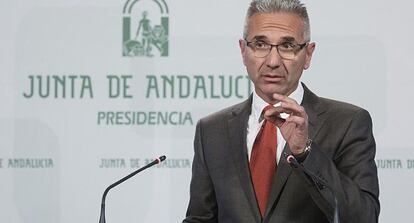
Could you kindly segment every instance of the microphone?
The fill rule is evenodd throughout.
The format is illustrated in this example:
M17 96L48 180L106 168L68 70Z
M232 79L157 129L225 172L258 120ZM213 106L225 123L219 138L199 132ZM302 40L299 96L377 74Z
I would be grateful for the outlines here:
M135 175L140 172L148 168L160 163L166 159L166 156L164 155L156 159L152 162L141 168L135 171L121 179L112 184L106 188L103 194L102 198L101 207L101 211L100 216L99 223L106 223L105 216L105 202L106 196L110 189L122 183Z
M333 223L339 223L340 221L339 222L338 206L337 199L332 189L325 181L315 174L309 170L305 168L302 164L299 163L295 157L291 154L283 153L285 154L283 154L286 159L287 163L289 163L292 168L298 169L304 173L309 179L315 183L319 190L321 190L327 187L332 194L334 198L335 206L334 214Z
M284 153L286 160L290 165L291 166L296 169L299 169L305 173L315 182L319 189L324 189L326 186L326 182L322 179L313 173L308 170L302 165L298 162L296 158L291 154Z

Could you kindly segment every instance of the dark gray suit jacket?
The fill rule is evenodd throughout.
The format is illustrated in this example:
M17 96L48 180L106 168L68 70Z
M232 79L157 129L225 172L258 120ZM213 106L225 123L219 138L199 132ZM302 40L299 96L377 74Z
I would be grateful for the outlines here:
M278 223L314 223L332 222L335 209L335 197L337 201L340 223L366 223L377 222L380 208L378 197L379 191L376 165L374 161L375 153L375 143L372 133L372 122L368 112L358 107L348 104L318 97L304 85L304 95L302 103L309 117L309 136L313 141L310 153L302 164L308 169L324 180L327 186L323 188L319 186L300 170L291 168L283 157L280 159L270 195L265 216L261 218L250 176L246 142L247 124L251 110L252 96L246 101L213 114L200 120L197 125L194 143L194 155L190 193L190 200L187 212L187 216L183 223L257 223L261 222ZM290 153L287 143L283 151Z

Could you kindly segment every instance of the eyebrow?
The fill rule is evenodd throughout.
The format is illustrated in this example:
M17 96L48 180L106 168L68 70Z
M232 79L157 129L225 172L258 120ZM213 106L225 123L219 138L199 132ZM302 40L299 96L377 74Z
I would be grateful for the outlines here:
M286 42L296 42L296 39L294 37L288 36L284 36L286 37L282 37L282 40Z
M268 40L268 38L266 36L262 35L258 36L255 36L251 39L254 40L260 40L261 41Z
M290 36L285 36L283 37L282 37L280 42L296 42L296 39L294 37ZM252 40L263 41L267 41L268 39L268 37L263 35L258 35L260 36L254 36Z

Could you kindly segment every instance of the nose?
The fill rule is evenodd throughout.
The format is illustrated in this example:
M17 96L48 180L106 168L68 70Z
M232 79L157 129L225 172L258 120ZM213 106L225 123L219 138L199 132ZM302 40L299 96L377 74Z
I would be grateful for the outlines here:
M267 54L266 62L266 66L273 70L279 68L281 64L281 58L279 53L276 47L272 47L268 55Z

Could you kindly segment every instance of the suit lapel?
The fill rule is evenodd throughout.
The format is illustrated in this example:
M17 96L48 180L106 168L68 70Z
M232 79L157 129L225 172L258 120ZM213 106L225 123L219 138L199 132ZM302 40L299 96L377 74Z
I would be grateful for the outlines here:
M255 216L256 222L260 222L261 220L260 212L256 200L254 190L252 185L249 167L246 138L247 136L247 126L248 118L250 114L251 110L252 97L250 95L249 99L244 102L239 106L234 109L231 113L228 122L229 139L233 155L232 157L238 171L240 183L247 198L251 210Z
M266 222L266 220L269 216L269 213L275 208L274 205L276 205L278 199L285 185L287 180L291 174L292 170L292 169L286 161L284 157L283 153L291 154L290 150L286 144L283 151L278 164L276 174L274 175L273 180L272 186L268 200L267 205L266 211L264 217L264 222Z
M263 222L267 222L273 210L288 179L292 172L292 169L285 159L283 154L291 154L288 144L286 143L278 164L276 173L273 179L273 185L270 193L264 218ZM301 104L305 109L308 115L308 125L309 137L314 140L314 138L324 122L320 120L317 121L318 116L324 112L322 108L319 104L319 100L317 96L313 93L303 84L304 90L304 94L303 99Z
M314 139L322 126L323 126L325 120L322 115L326 110L326 109L320 102L319 97L312 92L303 84L304 90L304 96L301 104L305 109L308 115L308 119L309 127L308 125L309 135L310 139Z

